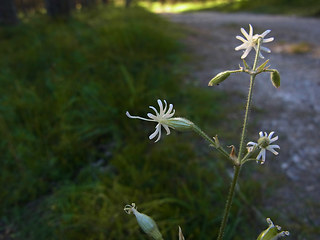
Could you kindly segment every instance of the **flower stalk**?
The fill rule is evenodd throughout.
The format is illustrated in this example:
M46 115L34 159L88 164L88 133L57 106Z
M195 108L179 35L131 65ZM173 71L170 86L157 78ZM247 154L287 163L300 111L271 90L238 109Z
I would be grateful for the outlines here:
M252 93L254 84L255 76L257 75L251 75L250 78L250 83L245 113L242 131L239 148L239 152L237 161L235 165L234 166L234 173L228 195L222 220L218 235L217 240L222 240L223 238L224 232L228 219L233 200L234 193L235 191L235 187L237 183L241 168L242 163L241 162L242 157L244 148L244 143L248 121L248 117L251 105L252 99ZM259 38L258 41L257 45L257 49L253 66L252 71L256 70L259 54L261 42L262 38Z

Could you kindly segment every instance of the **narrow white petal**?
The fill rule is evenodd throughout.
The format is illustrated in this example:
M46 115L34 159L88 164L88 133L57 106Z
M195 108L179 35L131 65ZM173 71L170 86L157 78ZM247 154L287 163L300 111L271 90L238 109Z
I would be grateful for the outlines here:
M267 132L264 132L264 137L268 137L268 136Z
M269 140L270 140L275 132L273 131L271 132L270 132L268 136Z
M275 39L272 37L271 38L263 39L263 43L266 43L271 42Z
M252 37L253 35L253 29L251 25L252 24L249 24L249 28L250 28L249 32L249 36Z
M270 143L272 143L278 140L278 136L275 137L271 139L270 138Z
M258 155L256 159L258 160L262 157L263 151L266 151L263 149L262 148Z
M248 43L244 43L240 45L235 48L236 51L244 49L247 49L249 47Z
M279 149L280 149L280 146L278 145L269 145L267 148L276 149L274 148Z
M269 33L271 32L271 30L267 30L263 32L260 36L263 38Z
M252 47L251 46L247 48L241 57L242 59L246 58L250 51L251 51Z
M262 46L259 48L263 51L268 52L266 53L271 53L271 50L268 48Z
M170 130L168 126L169 125L163 124L162 125L166 131L167 135L171 134L170 133Z
M144 117L135 116L129 115L131 114L127 111L126 113L127 117L134 119L138 119L148 121L155 121L151 119L142 118Z
M248 41L244 39L244 38L240 36L236 36L237 39L243 42L243 43L248 42Z
M274 154L274 155L278 155L278 152L277 152L272 148L267 147L267 151L268 150Z
M243 35L248 39L249 39L249 35L248 34L245 30L246 29L242 28L240 29Z
M167 117L171 115L171 113L172 109L173 111L173 104L170 104L169 107L168 111L162 116L165 118L169 118Z
M167 119L172 117L175 113L175 110L173 110L172 113L171 112L168 116L167 113L165 117Z
M260 138L264 136L262 131L260 131L259 134Z
M262 154L262 160L261 164L265 164L264 163L266 159L266 150L264 149L261 150Z
M164 100L165 104L164 111L163 109L163 114L167 113L166 112L167 107L167 103L166 100Z

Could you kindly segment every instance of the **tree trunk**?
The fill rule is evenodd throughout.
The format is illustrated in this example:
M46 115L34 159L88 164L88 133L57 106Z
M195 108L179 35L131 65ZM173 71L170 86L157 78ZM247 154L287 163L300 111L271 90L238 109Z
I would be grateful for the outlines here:
M71 5L72 5L70 1L68 0L46 0L46 7L48 15L54 18L61 17L66 17L70 15Z
M18 23L19 22L16 14L16 9L13 0L0 0L0 23L2 24L9 25L13 25Z
M130 7L132 0L125 0L125 7L128 8Z

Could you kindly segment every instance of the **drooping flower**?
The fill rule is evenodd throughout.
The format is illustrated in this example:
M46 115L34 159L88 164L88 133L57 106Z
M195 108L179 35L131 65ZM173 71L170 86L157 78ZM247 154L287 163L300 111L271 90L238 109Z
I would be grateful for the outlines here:
M269 145L277 140L278 140L278 136L272 138L274 131L270 132L269 136L265 131L263 134L262 130L259 134L260 138L259 138L257 143L253 142L248 142L247 145L249 146L248 149L249 152L253 150L254 147L257 147L261 149L256 159L257 159L257 163L261 158L261 164L265 164L264 163L266 159L266 150L270 151L271 152L276 155L278 155L278 151L277 153L274 149L279 149L281 148L277 145Z
M236 36L237 39L243 42L243 43L235 48L236 51L240 50L244 50L244 52L241 57L241 59L242 59L246 58L252 49L253 47L257 52L258 40L260 38L262 38L262 42L260 43L267 43L273 41L274 39L273 37L265 39L264 40L265 36L272 30L267 30L265 31L261 34L257 34L253 35L253 29L250 23L249 25L249 34L246 32L244 28L241 28L241 31L244 36L246 39L240 36ZM272 51L271 50L265 47L261 46L260 45L260 50L270 53ZM261 51L259 51L259 55L261 58L265 58L264 57L261 53Z
M194 124L190 121L186 119L178 117L173 118L175 111L173 108L173 104L169 104L169 109L166 100L162 100L164 101L164 106L160 99L158 99L157 102L159 106L159 112L153 106L149 106L155 113L155 115L151 113L146 114L149 118L149 119L137 116L132 116L127 110L126 115L130 118L134 118L144 120L146 121L157 122L157 124L155 128L156 129L149 137L150 141L154 138L158 135L158 136L155 142L159 141L161 137L161 125L166 131L167 135L171 134L170 133L170 128L176 129L179 130L187 130L192 128Z
M290 233L287 231L281 231L281 227L277 225L274 225L270 218L267 218L266 220L269 225L269 226L266 230L262 231L260 235L258 236L257 240L276 240L281 237L288 236L289 236Z

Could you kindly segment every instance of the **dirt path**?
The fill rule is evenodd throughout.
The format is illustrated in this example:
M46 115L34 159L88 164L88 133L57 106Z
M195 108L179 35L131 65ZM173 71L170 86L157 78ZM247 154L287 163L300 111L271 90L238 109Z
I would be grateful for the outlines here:
M293 225L299 225L303 230L307 226L313 228L306 235L302 234L298 237L291 236L290 239L320 239L320 231L314 230L320 223L320 103L320 19L315 19L249 14L225 14L210 12L164 15L170 20L187 26L190 30L186 40L187 45L190 49L199 59L195 59L197 63L193 68L194 73L190 76L190 80L206 86L208 82L216 73L229 69L236 69L240 61L241 52L233 51L241 42L234 37L241 34L240 27L247 29L250 22L253 26L255 33L261 33L268 28L272 30L268 37L275 37L275 41L267 45L272 50L272 54L264 54L270 61L271 67L278 69L281 75L281 87L277 89L273 88L266 73L263 78L260 74L256 80L253 102L256 107L265 110L258 124L257 133L261 130L268 132L274 130L279 136L280 154L276 159L267 154L269 170L278 174L277 181L282 178L283 183L278 183L279 187L275 193L269 196L265 203L270 209L277 207ZM246 95L248 84L247 75L242 78L238 75L223 83L217 88L232 92L239 91ZM264 177L273 178L272 173L266 172Z

